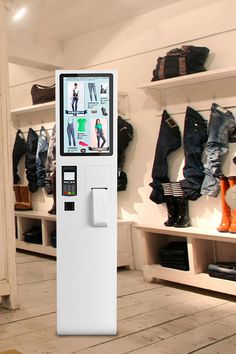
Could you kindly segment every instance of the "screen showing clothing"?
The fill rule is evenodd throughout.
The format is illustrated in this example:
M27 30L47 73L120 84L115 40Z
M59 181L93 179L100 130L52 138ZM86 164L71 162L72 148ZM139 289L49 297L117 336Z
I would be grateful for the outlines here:
M112 121L113 117L112 100L112 89L113 83L111 74L94 74L91 76L84 74L73 75L69 74L62 74L60 80L60 99L62 100L60 108L61 132L61 154L66 155L111 155L112 153Z

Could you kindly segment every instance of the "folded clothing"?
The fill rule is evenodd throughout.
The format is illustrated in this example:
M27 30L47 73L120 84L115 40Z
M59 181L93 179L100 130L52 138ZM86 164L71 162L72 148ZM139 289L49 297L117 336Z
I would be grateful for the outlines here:
M169 243L168 244L168 245L163 248L162 247L159 251L160 264L165 267L183 270L187 271L188 269L189 271L189 266L187 248L187 242L183 241L173 241Z
M42 244L42 233L41 226L34 226L29 230L23 233L24 237L24 241L29 243Z

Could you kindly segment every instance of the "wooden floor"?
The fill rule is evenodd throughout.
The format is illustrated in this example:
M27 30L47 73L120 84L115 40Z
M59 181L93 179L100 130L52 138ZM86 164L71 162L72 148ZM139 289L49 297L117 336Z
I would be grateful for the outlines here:
M66 354L73 353L96 354L119 354L124 353L147 354L184 354L189 353L210 354L217 353L228 354L236 354L236 305L234 298L204 291L165 283L148 284L143 282L141 273L137 271L122 270L118 272L118 335L114 337L97 336L85 337L58 337L55 332L56 327L55 302L55 261L18 252L17 261L19 304L20 308L16 312L3 309L0 304L0 352L5 350L14 349L24 354L44 354L49 353Z

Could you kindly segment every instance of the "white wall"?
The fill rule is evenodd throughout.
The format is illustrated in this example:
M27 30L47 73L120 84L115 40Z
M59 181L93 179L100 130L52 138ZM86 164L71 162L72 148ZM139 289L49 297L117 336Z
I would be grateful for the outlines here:
M129 183L127 191L119 193L119 215L124 218L134 220L141 224L162 225L166 217L166 210L164 205L157 206L149 200L151 173L156 141L158 135L161 112L156 103L142 91L136 88L141 84L150 82L157 57L164 54L170 48L180 46L185 43L206 46L212 50L206 66L211 69L235 65L235 56L236 28L235 24L236 2L232 0L198 0L185 0L181 2L159 10L154 11L100 30L76 37L65 43L64 48L64 61L66 68L73 69L85 68L98 69L117 69L119 73L119 90L128 92L129 96L130 118L135 130L135 137L128 150L125 168L129 179ZM210 105L213 100L221 104L236 102L236 86L233 93L217 83L211 92L198 89L197 94L194 89L189 96L184 97L175 92L175 96L167 97L167 110L171 113L183 113L172 115L183 129L184 112L188 103L195 109L208 109L203 114L204 118L208 118ZM202 197L197 202L190 202L190 212L192 225L215 226L220 222L220 199ZM171 179L181 178L183 162L183 149L173 155L170 162L170 175ZM229 165L230 157L229 155L223 167L225 174L234 172L234 167ZM12 95L16 98L16 93L25 89L23 84L17 88L12 86ZM135 247L137 252L140 252L141 243L136 243ZM235 147L232 143L230 155L234 153ZM21 106L26 101L26 97L21 97ZM142 264L142 260L138 259L137 263L138 267ZM230 93L230 102L226 96L226 92ZM33 78L36 73L31 73ZM236 108L231 111L236 112Z

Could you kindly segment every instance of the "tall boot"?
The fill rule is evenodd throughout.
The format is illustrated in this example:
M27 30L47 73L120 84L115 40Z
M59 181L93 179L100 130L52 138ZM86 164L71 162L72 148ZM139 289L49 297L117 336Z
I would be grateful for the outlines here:
M15 195L15 200L14 209L16 210L20 210L17 208L19 208L21 204L21 200L20 187L19 185L14 185L13 187Z
M47 212L50 214L54 214L55 216L56 212L56 171L55 169L51 177L53 199L53 203L52 208Z
M173 194L170 181L166 183L162 183L162 187L163 187L165 201L167 208L168 218L164 223L164 225L169 227L174 225L174 224L176 220L177 213L175 201Z
M25 211L32 210L31 197L30 192L28 186L18 185L14 185L15 198L15 202L14 209L18 211Z
M231 223L228 231L232 233L236 233L236 209L231 209ZM236 186L236 178L235 176L231 176L229 177L228 178L228 179L230 187L234 186L235 184Z
M174 197L177 211L177 215L176 220L174 224L175 227L186 227L190 226L189 213L188 203L188 199L183 196L184 195L183 191L179 182L172 182L171 185L173 192Z
M28 186L22 186L24 185L20 186L21 202L21 210L32 210L31 195Z
M221 176L220 179L221 196L222 216L221 222L217 229L220 232L228 232L231 224L231 210L227 203L226 202L225 198L226 192L230 186L228 178L224 176Z

